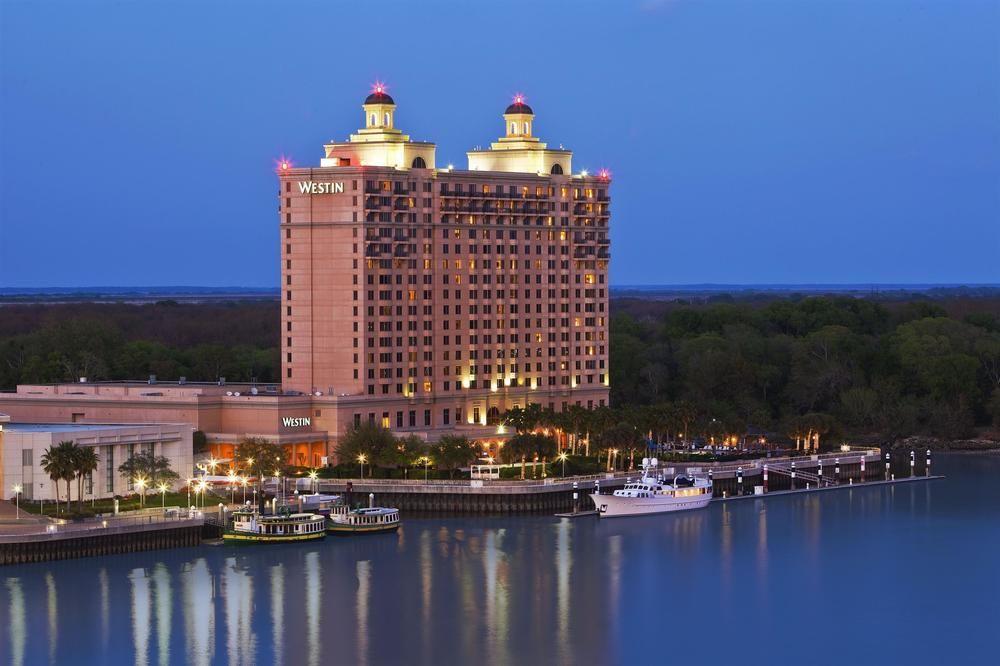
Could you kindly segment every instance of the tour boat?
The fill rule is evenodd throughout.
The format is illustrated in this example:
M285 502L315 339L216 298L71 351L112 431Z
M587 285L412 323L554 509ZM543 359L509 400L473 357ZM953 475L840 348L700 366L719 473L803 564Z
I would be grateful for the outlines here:
M610 496L593 493L590 496L600 517L616 517L652 514L703 508L711 501L713 494L712 483L707 479L698 477L679 475L675 476L673 482L666 481L663 476L657 474L657 458L642 460L642 476L638 481L627 483L622 489L616 490Z
M344 535L395 531L399 526L400 522L398 508L367 507L341 513L332 513L327 520L327 532L331 534Z
M225 543L271 543L314 540L324 538L326 533L324 516L310 513L293 513L265 516L251 510L240 510L232 514L233 523L232 528L225 531L222 538Z

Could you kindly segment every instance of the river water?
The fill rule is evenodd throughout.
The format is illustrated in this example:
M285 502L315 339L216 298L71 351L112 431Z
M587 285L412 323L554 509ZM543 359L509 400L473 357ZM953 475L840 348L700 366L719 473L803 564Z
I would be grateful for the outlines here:
M996 658L995 632L1000 611L1000 456L941 456L934 465L945 480L716 503L702 511L666 516L609 520L543 517L405 518L399 534L325 540L314 544L246 547L206 547L0 568L0 659L5 663L271 664L642 663L982 663Z

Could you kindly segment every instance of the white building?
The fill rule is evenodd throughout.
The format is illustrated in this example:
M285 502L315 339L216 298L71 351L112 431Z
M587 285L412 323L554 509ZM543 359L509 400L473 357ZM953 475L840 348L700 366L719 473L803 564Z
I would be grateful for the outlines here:
M56 500L55 484L44 470L41 461L47 449L64 441L71 441L82 447L96 447L98 459L98 470L83 479L83 500L107 498L116 495L126 495L135 491L132 480L124 478L117 468L132 455L145 451L169 458L171 469L181 477L174 487L181 487L193 473L193 426L186 424L148 424L12 423L7 416L0 414L0 486L4 498L11 498L15 485L21 485L23 500ZM59 481L60 499L65 500L66 483ZM76 499L76 481L72 485L72 498Z

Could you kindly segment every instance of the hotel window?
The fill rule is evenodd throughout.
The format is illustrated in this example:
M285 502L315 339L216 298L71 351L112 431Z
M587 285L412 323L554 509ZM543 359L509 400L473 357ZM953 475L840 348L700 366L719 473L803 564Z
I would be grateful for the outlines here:
M114 446L104 446L105 476L105 491L108 493L113 493L114 489L115 468L114 465Z
M431 424L431 412L429 409L425 409L424 412L424 426L430 426Z

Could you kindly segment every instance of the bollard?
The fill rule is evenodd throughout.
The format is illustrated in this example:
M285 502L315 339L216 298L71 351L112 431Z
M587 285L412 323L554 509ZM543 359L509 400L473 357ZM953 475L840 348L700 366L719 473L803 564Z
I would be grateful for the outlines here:
M578 484L575 480L573 483L573 512L574 514L578 512Z
M792 460L790 470L791 486L791 490L795 490L796 470L795 465L795 461Z
M763 489L764 493L768 493L768 465L764 463L763 468Z
M818 467L818 486L820 489L823 485L823 469L822 460L820 460Z
M912 478L915 474L915 452L911 449L910 456L910 475Z
M840 475L839 458L835 458L835 485L839 485L840 481Z
M885 477L887 481L890 480L890 463L891 459L889 451L885 455Z
M930 476L931 464L931 450L927 448L926 454L925 476Z
M738 497L743 495L743 470L741 466L737 469L737 485L738 483L737 493Z

